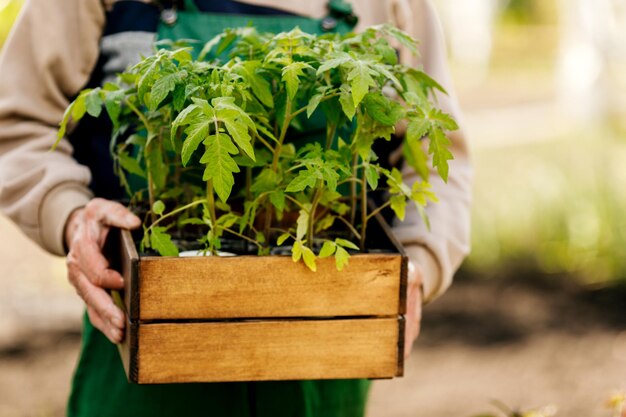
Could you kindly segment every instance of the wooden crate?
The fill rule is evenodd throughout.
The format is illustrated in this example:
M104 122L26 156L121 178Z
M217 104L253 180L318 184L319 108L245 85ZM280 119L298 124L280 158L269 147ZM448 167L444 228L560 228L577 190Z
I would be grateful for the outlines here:
M164 383L363 378L390 378L403 375L404 319L406 300L407 258L387 227L383 225L386 241L377 246L387 249L395 247L395 253L373 253L353 255L348 266L341 273L336 270L333 258L318 260L318 272L311 272L302 262L294 263L289 256L192 257L186 258L139 256L129 231L120 231L110 236L119 255L111 260L124 277L123 306L127 315L125 338L119 349L129 381L141 384Z

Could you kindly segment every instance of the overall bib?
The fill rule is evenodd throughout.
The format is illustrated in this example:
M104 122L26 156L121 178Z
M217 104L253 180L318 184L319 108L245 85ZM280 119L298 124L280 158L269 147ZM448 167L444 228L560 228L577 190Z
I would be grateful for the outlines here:
M369 383L365 380L298 381L188 384L138 385L128 384L116 346L109 342L101 332L93 327L85 314L81 354L72 384L72 391L68 405L68 417L359 417L364 415ZM185 8L163 15L170 24L159 23L158 28L145 27L147 31L157 29L160 39L198 39L204 42L228 28L253 24L261 32L289 31L298 25L304 32L319 33L328 30L346 32L353 28L355 21L343 2L331 0L331 15L324 19L313 19L283 14L278 15L241 4L237 7L251 7L250 15L227 14L229 1L213 0L215 7L227 8L219 13L205 13L192 0L185 0ZM114 175L109 154L110 123L102 118L85 120L69 138L75 149L75 159L91 168L94 178L90 186L97 196L113 199L124 198L119 183ZM159 9L143 4L123 4L140 2L121 1L118 9L144 8L141 12L147 21L158 22ZM105 34L117 25L142 25L128 13L109 14ZM88 86L97 86L103 82L100 62Z

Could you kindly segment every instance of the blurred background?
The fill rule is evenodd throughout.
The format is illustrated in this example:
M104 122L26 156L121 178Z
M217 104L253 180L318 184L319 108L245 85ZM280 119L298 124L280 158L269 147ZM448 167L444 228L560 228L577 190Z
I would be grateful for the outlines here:
M554 404L562 417L611 416L604 403L614 391L626 387L626 134L626 0L435 0L448 40L450 62L472 147L475 172L473 223L473 251L446 296L425 308L422 334L407 365L405 378L375 382L368 417L468 417L495 410L490 402L497 399L517 410ZM81 304L66 281L64 261L48 256L24 238L12 224L0 218L0 417L62 416L80 343ZM0 0L0 46L22 1Z

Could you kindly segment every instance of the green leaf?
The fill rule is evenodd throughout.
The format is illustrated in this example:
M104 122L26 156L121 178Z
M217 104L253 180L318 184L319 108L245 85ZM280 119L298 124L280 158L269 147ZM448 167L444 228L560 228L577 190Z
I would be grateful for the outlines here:
M326 258L331 256L335 253L336 249L336 245L334 242L330 241L325 241L320 251L319 256L321 258Z
M318 232L326 230L333 226L334 223L336 219L336 216L330 215L331 214L324 216L321 220L317 220L315 223L315 231Z
M300 241L304 238L308 230L309 224L310 219L308 210L302 209L299 212L299 216L297 220L296 239Z
M111 91L106 94L104 102L105 108L114 126L117 127L119 126L119 117L121 113L122 107L122 103L125 94L123 90L119 90L115 91Z
M187 165L192 155L203 141L207 139L210 123L208 122L200 122L189 126L185 131L187 136L183 143L181 153L181 158L183 166Z
M339 100L342 109L347 118L351 121L356 113L356 106L355 106L351 95L349 91L342 90L340 94Z
M399 220L403 221L405 217L405 213L407 201L406 196L398 194L391 196L390 200L392 209Z
M260 100L262 104L270 108L273 108L274 102L270 84L262 75L258 73L258 69L262 66L260 61L246 61L237 67L237 72L243 76L250 86L255 96Z
M364 100L364 106L367 113L376 121L385 126L394 126L398 121L404 117L405 113L404 109L401 105L379 93L372 94L368 94Z
M284 211L285 207L286 207L285 200L285 195L283 191L279 189L276 190L269 195L270 201L274 206L279 213Z
M348 76L348 81L350 81L350 85L352 92L352 96L354 107L358 107L358 106L369 91L369 88L375 86L375 82L371 75L376 73L369 68L369 63L359 60L353 61L353 67Z
M324 96L323 94L317 94L315 95L309 99L309 104L308 102L307 107L306 114L307 112L307 117L310 118L311 116L315 111L319 105L321 101Z
M352 60L352 57L348 54L344 52L337 52L333 54L328 55L332 58L323 61L317 71L317 75L320 75L334 68L336 68Z
M352 242L341 238L336 238L335 241L336 244L342 247L351 249L355 250L359 250L359 247Z
M445 130L453 131L458 129L459 127L455 120L449 115L445 113L438 109L432 109L428 114L428 119L435 122L440 127Z
M272 191L276 189L278 181L277 173L268 167L263 169L256 177L250 189L251 192L256 193L262 193Z
M284 233L280 235L277 240L277 244L278 246L282 246L289 237L290 239L291 235L288 233Z
M162 215L165 209L165 205L162 200L159 200L155 201L152 207L152 212L157 215L160 216Z
M167 97L170 92L174 91L177 82L180 78L180 75L177 73L174 73L161 76L156 80L151 89L150 96L149 107L150 111L155 111L161 103Z
M297 61L284 67L282 71L282 79L285 84L288 97L292 100L294 99L299 87L300 81L299 77L304 75L303 69L307 68L311 68L311 66L303 62Z
M307 187L314 188L318 179L315 171L309 170L308 169L299 171L298 175L290 182L285 191L290 193L304 191Z
M74 122L78 122L83 117L87 110L86 105L86 95L92 90L84 90L81 92L73 103L72 110L72 118Z
M378 183L380 176L375 166L369 164L365 166L365 173L366 179L369 185L372 190L376 190L378 186Z
M292 259L295 263L296 262L300 260L302 256L302 251L303 245L301 241L297 240L298 241L295 241L292 247Z
M103 102L100 93L101 90L98 88L91 91L85 95L85 105L87 113L91 116L97 118L101 114Z
M337 245L335 255L336 267L338 271L342 271L344 267L348 265L349 261L350 255L345 249Z
M248 126L238 121L224 120L224 124L228 132L241 150L253 160L255 160L255 156L253 148L251 142L251 137L248 131Z
M424 180L428 180L429 174L426 155L423 149L420 141L409 140L408 135L404 139L403 154L405 160L420 176Z
M162 256L178 256L179 252L175 244L172 242L171 237L166 231L166 227L152 227L150 235L150 243L151 247L157 251Z
M449 170L448 161L454 159L453 156L449 150L451 143L444 133L440 128L435 128L431 130L429 147L429 151L433 156L432 162L434 167L436 167L439 174L446 183L448 179L448 172Z
M223 228L230 228L235 224L241 219L240 217L233 213L225 213L225 214L219 217L216 222L218 226L220 226Z
M239 168L233 159L231 155L238 153L238 149L232 142L231 138L227 134L219 133L221 134L209 136L205 141L206 150L200 161L206 166L203 177L204 181L212 180L215 191L220 199L225 203L228 198L234 184L234 178L233 173L239 172Z
M139 164L136 158L130 157L127 151L120 151L117 155L119 163L123 169L130 173L138 176L142 178L146 178L146 173Z
M303 259L305 264L311 271L315 272L317 271L316 264L316 257L313 251L307 247L306 246L302 246L302 251Z

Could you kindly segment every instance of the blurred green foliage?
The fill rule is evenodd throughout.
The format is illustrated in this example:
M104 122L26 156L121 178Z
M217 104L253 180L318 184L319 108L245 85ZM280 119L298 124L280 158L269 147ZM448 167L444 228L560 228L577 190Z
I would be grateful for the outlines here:
M557 140L476 150L474 157L476 171L473 222L473 252L468 261L468 267L476 272L492 275L522 264L525 270L535 270L549 274L572 274L585 283L595 283L626 279L626 143L617 139L617 133L606 128L581 133Z
M542 24L547 22L551 22L555 20L556 6L557 8L556 1L537 0L509 0L505 2L505 6L502 15L503 20L507 23L515 23L524 25L533 24Z

